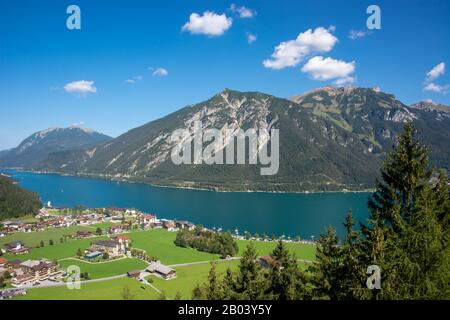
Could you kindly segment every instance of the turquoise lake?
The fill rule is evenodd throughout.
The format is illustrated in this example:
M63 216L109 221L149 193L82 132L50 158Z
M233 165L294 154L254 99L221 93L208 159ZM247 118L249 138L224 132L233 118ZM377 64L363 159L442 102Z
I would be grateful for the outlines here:
M237 228L241 234L245 231L278 235L293 236L299 235L304 239L317 238L325 229L327 225L335 227L341 237L344 231L343 224L347 212L351 207L356 220L364 222L368 217L367 204L368 193L323 193L307 194L285 193L258 193L242 192L222 193L197 190L155 187L146 184L119 182L100 179L62 176L51 174L40 174L10 170L1 171L10 174L19 181L19 185L38 193L44 203L51 201L53 206L65 206L72 207L80 204L89 207L105 207L110 206L132 208L155 214L160 218L187 220L197 224L202 224L210 228L217 227L233 231Z

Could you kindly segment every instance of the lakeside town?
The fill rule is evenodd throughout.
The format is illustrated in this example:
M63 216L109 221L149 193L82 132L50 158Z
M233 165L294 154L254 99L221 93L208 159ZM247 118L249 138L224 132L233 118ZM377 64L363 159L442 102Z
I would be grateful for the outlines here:
M40 233L51 230L69 230L74 227L83 227L84 229L61 235L58 239L40 240L34 246L19 240L3 243L0 258L0 299L6 299L26 295L29 288L42 288L65 285L72 280L73 274L66 268L62 267L57 259L52 260L45 257L21 260L21 256L28 255L37 249L78 240L90 240L89 245L86 249L79 248L73 259L84 263L99 264L117 261L129 258L142 260L146 262L146 267L141 270L127 270L126 276L149 286L148 277L152 275L167 280L175 279L178 275L175 269L162 263L158 258L150 255L144 250L133 247L131 238L127 234L160 229L167 232L176 233L182 230L193 232L196 228L207 234L218 234L222 232L222 228L212 230L194 224L188 221L183 221L157 218L154 214L145 213L135 209L113 207L92 209L81 206L77 206L73 208L59 207L53 207L49 201L46 206L40 209L38 214L27 221L15 220L8 220L0 222L0 239L9 238L16 234L27 234ZM272 234L269 238L264 234L260 237L256 234L252 236L247 232L243 235L239 235L237 228L231 236L236 240L270 242L278 239ZM271 257L266 255L259 258L262 266L268 267L271 262ZM283 239L287 242L299 242L310 245L315 245L314 241L304 241L297 237L296 241ZM81 280L90 281L89 275L81 272ZM229 255L225 259L232 260L237 258Z

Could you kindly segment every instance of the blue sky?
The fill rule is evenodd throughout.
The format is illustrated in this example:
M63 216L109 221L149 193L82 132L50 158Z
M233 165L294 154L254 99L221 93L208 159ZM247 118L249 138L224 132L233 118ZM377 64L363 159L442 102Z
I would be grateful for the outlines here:
M225 88L247 91L260 91L283 97L287 97L329 84L344 83L365 87L379 87L384 91L393 93L406 104L428 99L450 105L448 65L450 61L450 1L299 1L200 1L178 0L161 1L119 0L26 1L16 0L0 2L0 150L13 147L33 132L49 127L63 127L78 123L115 137L132 128L163 116L184 106L205 100ZM381 8L381 30L369 31L366 26L366 8L375 3ZM81 30L68 30L66 9L73 3L81 8ZM286 50L277 59L272 56L283 41ZM348 37L353 29L354 39Z

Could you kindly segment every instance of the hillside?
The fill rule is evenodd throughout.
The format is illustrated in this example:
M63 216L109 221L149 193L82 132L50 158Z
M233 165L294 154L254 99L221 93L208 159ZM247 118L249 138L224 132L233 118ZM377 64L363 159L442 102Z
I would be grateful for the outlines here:
M161 185L208 188L218 190L251 190L284 191L362 190L373 187L383 160L407 121L413 121L418 129L418 136L429 148L432 164L448 169L450 165L450 114L436 109L407 107L392 95L374 89L325 87L290 99L284 99L257 92L239 92L227 89L204 102L184 108L165 117L134 129L113 140L86 150L52 153L45 162L41 162L39 169L74 174L148 182ZM176 165L171 162L170 154L173 144L170 140L171 133L178 128L191 128L195 120L202 120L204 128L222 129L275 128L280 129L280 168L278 174L273 176L260 176L260 165Z
M0 167L9 167L29 169L34 169L52 153L64 151L85 149L107 141L111 140L112 138L92 130L83 128L76 126L71 126L67 128L52 128L40 131L33 134L27 138L16 148L0 153Z
M37 214L42 205L37 194L28 190L24 189L17 185L8 177L0 174L0 221L9 218L16 218L22 216L31 214L33 215Z

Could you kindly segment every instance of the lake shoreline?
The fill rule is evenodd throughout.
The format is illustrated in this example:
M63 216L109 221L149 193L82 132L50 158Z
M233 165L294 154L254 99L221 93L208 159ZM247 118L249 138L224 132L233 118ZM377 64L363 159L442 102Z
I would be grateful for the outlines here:
M91 174L70 174L58 172L30 170L19 168L0 168L0 170L14 170L20 172L39 174L63 176L70 177L74 177L94 179L98 179L112 182L136 184L143 184L158 188L180 189L185 190L189 190L204 191L216 193L256 193L279 194L330 194L353 193L373 193L376 189L350 190L346 189L342 190L326 191L278 191L256 190L226 190L209 188L193 187L185 186L167 185L157 184L149 182L137 180L132 180L124 178L117 179L117 178L107 176Z

